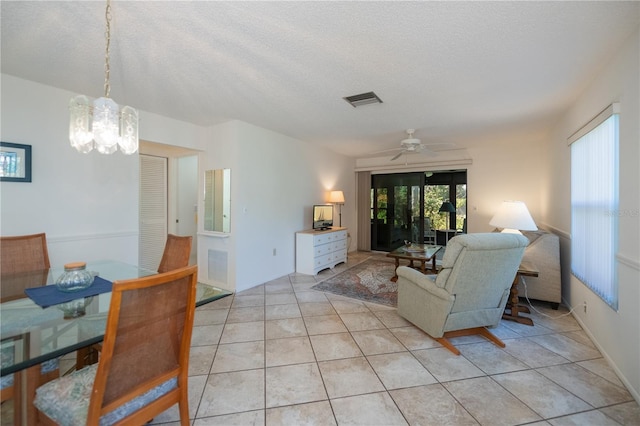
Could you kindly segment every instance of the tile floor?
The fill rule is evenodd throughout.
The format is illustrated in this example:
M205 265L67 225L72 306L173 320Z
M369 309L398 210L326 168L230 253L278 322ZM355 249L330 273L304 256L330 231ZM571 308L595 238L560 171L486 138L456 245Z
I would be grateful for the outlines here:
M537 313L531 314L536 324L532 327L504 320L493 332L505 341L507 348L501 349L480 338L468 337L453 339L463 355L455 356L398 315L393 308L358 301L310 289L316 283L365 259L370 253L349 254L349 263L315 276L293 274L198 308L192 341L189 388L191 417L193 426L216 425L498 425L640 425L640 408L571 315L553 321ZM177 424L177 408L173 407L153 420L154 424ZM557 316L567 310L554 311L541 304L536 306L541 312Z

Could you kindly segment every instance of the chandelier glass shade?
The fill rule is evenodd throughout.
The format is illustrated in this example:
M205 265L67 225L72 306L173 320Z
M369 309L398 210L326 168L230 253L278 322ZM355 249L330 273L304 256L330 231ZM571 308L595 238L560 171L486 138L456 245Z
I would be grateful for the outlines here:
M138 131L138 111L130 106L121 107L109 97L110 87L109 79L110 69L109 62L111 6L108 0L105 14L106 22L105 82L104 84L105 96L91 101L86 95L79 95L72 98L69 103L70 119L69 135L71 146L82 153L88 153L95 148L100 154L112 154L119 148L123 153L128 155L137 152L139 144Z

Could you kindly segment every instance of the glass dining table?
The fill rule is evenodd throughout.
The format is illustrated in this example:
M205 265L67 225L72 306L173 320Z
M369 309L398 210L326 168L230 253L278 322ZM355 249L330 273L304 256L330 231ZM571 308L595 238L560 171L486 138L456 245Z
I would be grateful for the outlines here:
M90 297L43 308L16 289L54 284L56 278L63 274L64 268L52 268L47 271L19 276L2 276L3 293L0 308L0 335L2 354L11 353L10 357L3 356L0 376L5 376L103 341L107 315L110 306L111 292L104 293ZM156 274L156 272L116 261L88 262L87 269L107 280L112 281L137 278ZM200 306L230 295L228 291L201 282L197 283L196 306ZM13 292L4 293L5 283Z

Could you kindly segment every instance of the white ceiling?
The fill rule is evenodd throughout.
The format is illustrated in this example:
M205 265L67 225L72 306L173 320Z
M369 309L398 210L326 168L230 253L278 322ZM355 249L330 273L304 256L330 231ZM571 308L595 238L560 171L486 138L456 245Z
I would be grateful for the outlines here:
M351 156L362 156L374 151L397 147L407 128L417 128L416 136L425 143L448 142L467 148L474 137L496 134L530 135L546 131L640 24L640 2L431 2L306 2L112 1L111 97L120 104L205 126L236 118ZM102 96L104 77L104 1L13 1L1 0L1 68L4 73L95 97ZM373 90L385 103L353 108L341 98Z

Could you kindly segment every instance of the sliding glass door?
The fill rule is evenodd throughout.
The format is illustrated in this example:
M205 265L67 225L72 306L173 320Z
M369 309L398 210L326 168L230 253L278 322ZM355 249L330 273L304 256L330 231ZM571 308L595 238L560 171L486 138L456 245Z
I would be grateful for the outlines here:
M421 172L371 175L371 249L378 251L391 251L403 245L405 240L420 243L443 244L457 233L466 230L466 171L459 172ZM451 202L454 208L453 212L440 212L443 202Z

